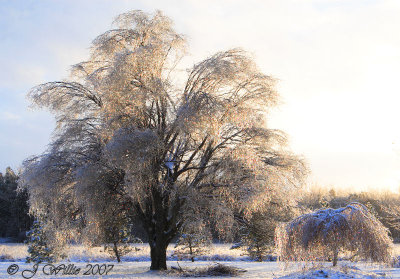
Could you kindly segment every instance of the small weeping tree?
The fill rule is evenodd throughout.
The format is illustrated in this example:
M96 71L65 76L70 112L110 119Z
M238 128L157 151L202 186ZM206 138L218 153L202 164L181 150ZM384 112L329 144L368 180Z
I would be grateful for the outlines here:
M378 262L383 262L388 263L391 258L392 241L388 234L388 231L365 206L359 203L351 203L345 207L336 209L323 209L307 214L301 216L286 224L282 224L276 231L276 242L279 258L284 261L308 261L332 259L333 266L337 266L338 256L340 252L351 252L353 256Z
M234 220L233 212L239 211L250 212L261 200L270 200L279 195L287 197L293 188L301 185L305 170L302 160L290 153L286 147L286 138L282 131L267 128L266 121L269 111L278 101L274 78L260 72L251 58L242 50L234 49L217 53L192 67L185 78L177 65L187 49L184 37L175 32L170 19L158 11L152 16L140 11L133 11L117 16L114 28L98 36L93 42L89 59L73 66L70 80L42 84L32 89L29 96L35 105L48 108L55 115L57 123L53 139L45 153L25 161L19 185L29 191L31 212L38 214L45 209L48 221L55 232L65 232L69 235L95 242L102 237L114 215L112 211L121 212L129 209L129 215L135 217L146 232L149 243L152 270L166 269L166 248L179 233L186 220L185 210L189 204L194 206L205 226L214 225L221 236L229 234ZM182 86L178 82L183 76L185 80Z

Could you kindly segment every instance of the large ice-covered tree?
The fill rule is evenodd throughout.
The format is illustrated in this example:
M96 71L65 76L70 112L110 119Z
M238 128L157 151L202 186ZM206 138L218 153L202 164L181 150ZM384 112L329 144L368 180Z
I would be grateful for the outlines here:
M151 252L151 270L166 269L166 248L185 222L185 211L197 212L197 217L214 226L222 233L230 228L235 210L250 212L257 202L272 202L278 194L280 199L289 197L289 190L300 183L305 171L304 163L285 149L285 136L281 131L267 128L265 121L268 110L277 103L278 94L275 90L275 80L259 71L253 61L244 51L237 49L220 52L195 65L186 73L176 67L185 53L186 42L183 37L174 31L171 20L158 11L152 16L140 11L133 11L118 16L115 21L116 28L103 33L93 41L89 60L73 66L71 78L65 81L45 83L34 88L28 95L35 105L49 108L55 115L57 122L53 139L46 153L25 161L20 184L29 190L31 211L46 215L48 231L53 231L53 239L60 241L79 236L89 241L104 234L110 219L120 213L134 214L147 233Z

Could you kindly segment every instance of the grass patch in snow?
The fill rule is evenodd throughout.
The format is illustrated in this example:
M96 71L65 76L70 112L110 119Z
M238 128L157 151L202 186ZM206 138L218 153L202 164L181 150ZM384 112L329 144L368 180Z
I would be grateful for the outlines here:
M190 268L175 267L171 267L171 270L167 272L170 275L176 276L177 275L184 277L208 277L231 276L229 277L237 276L247 271L246 270L232 266L217 263L217 264L210 266L196 268L188 269Z

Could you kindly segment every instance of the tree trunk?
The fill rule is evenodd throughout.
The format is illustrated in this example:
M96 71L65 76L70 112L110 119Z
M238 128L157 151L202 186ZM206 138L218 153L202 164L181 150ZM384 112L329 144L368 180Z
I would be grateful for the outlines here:
M191 261L194 262L194 257L192 247L192 243L190 239L189 240L189 252L191 257Z
M140 204L136 204L136 208L143 226L147 233L150 247L151 261L151 265L150 270L167 270L166 257L166 252L168 245L176 235L180 228L181 224L177 218L179 216L180 208L182 203L177 196L171 203L169 195L161 191L159 183L155 183L151 189L151 198L147 199L143 208ZM158 180L157 176L154 181ZM144 207L147 210L143 210Z
M148 243L150 244L151 254L151 265L150 270L165 270L167 269L166 258L166 252L168 244L166 243L160 243L160 241L159 241L155 243Z
M262 262L263 260L263 256L260 248L260 244L259 246L257 242L256 244L257 254L257 260L258 262Z
M114 242L113 249L118 262L121 262L119 253L118 249L117 244L118 243Z
M338 261L338 249L335 248L333 252L333 266L336 266Z

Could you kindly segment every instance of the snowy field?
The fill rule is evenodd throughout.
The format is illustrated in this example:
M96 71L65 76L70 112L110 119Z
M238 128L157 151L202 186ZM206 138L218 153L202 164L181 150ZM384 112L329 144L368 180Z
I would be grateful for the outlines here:
M23 244L1 243L0 248L0 278L22 278L22 271L26 270L24 276L34 278L180 278L164 272L150 272L149 247L145 244L134 246L141 250L129 254L122 258L123 263L116 263L114 259L100 247L88 249L79 245L69 247L68 256L63 262L54 264L55 268L63 264L69 268L69 274L61 275L62 271L57 275L45 275L51 273L52 266L39 265L37 272L33 273L34 264L25 264L24 260L27 254L27 246ZM375 264L339 262L339 267L335 269L330 269L331 263L308 264L306 265L298 263L287 266L277 262L251 262L241 249L230 250L230 245L224 244L217 244L205 255L201 257L194 263L187 261L178 261L172 256L173 246L169 246L168 253L169 257L168 266L187 268L198 268L216 264L217 262L247 270L247 272L241 274L238 278L358 278L400 278L400 268L395 268L380 266ZM108 271L107 275L97 276L82 274L88 270L90 271L90 266L95 273L99 269L103 272ZM395 246L395 255L400 255L400 245ZM11 276L8 271L15 274ZM73 275L74 270L77 274Z

